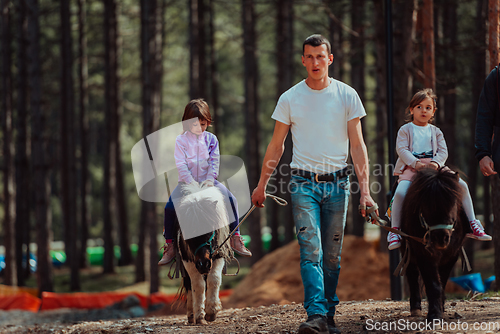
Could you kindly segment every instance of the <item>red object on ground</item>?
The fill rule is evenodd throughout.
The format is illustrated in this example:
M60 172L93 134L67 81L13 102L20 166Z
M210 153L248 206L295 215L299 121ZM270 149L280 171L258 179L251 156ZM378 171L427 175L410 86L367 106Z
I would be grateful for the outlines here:
M121 301L130 295L135 295L140 299L142 307L147 308L148 306L148 298L138 293L123 293L111 292L89 293L60 293L42 292L42 303L41 310L48 310L60 308L92 309L104 308Z
M38 312L41 302L39 298L35 297L30 294L26 292L22 292L17 294L4 297L0 297L0 310L24 310L34 312Z

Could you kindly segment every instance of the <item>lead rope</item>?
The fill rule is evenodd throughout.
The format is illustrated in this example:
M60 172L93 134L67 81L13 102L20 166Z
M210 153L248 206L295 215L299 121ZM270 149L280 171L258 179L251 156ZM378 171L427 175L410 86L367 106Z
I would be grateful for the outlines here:
M241 220L239 223L223 242L214 250L213 254L214 256L218 253L221 248L234 234L239 227L247 218L253 211L256 207L256 205L253 205L252 207ZM284 206L288 205L288 203L285 199L269 194L266 193L266 198L270 197L278 204L282 206Z

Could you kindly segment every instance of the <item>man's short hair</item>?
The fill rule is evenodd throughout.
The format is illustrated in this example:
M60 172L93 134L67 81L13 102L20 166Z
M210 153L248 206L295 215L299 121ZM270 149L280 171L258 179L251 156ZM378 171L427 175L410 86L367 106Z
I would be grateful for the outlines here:
M331 54L331 45L329 41L323 36L319 34L314 34L306 38L303 44L303 53L304 55L304 50L306 45L312 45L310 46L316 47L320 46L324 44L327 48L328 54Z

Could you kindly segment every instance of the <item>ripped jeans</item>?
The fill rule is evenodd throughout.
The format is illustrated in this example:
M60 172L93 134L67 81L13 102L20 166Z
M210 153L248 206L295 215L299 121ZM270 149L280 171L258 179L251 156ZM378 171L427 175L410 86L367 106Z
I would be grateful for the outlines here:
M301 275L304 287L304 306L309 316L316 314L335 316L335 309L339 302L336 292L340 269L341 251L348 204L350 182L347 176L330 182L318 182L296 175L292 175L289 188L291 193L293 215L300 249L300 259Z

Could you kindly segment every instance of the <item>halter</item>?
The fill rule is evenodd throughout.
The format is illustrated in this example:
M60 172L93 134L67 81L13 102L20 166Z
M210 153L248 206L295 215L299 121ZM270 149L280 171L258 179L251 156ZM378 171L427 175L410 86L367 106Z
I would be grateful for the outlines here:
M453 233L455 221L453 224L440 224L432 226L430 226L426 223L425 219L422 214L420 212L419 217L421 225L426 231L423 238L424 244L426 248L426 250L429 246L428 241L428 237L431 231L436 230L442 229L445 230L451 230Z
M210 257L212 257L213 251L212 246L211 244L213 239L215 235L215 231L214 230L211 236L208 241L202 244L195 250L194 254L196 257L196 254L202 247L207 246L209 247L210 255Z

